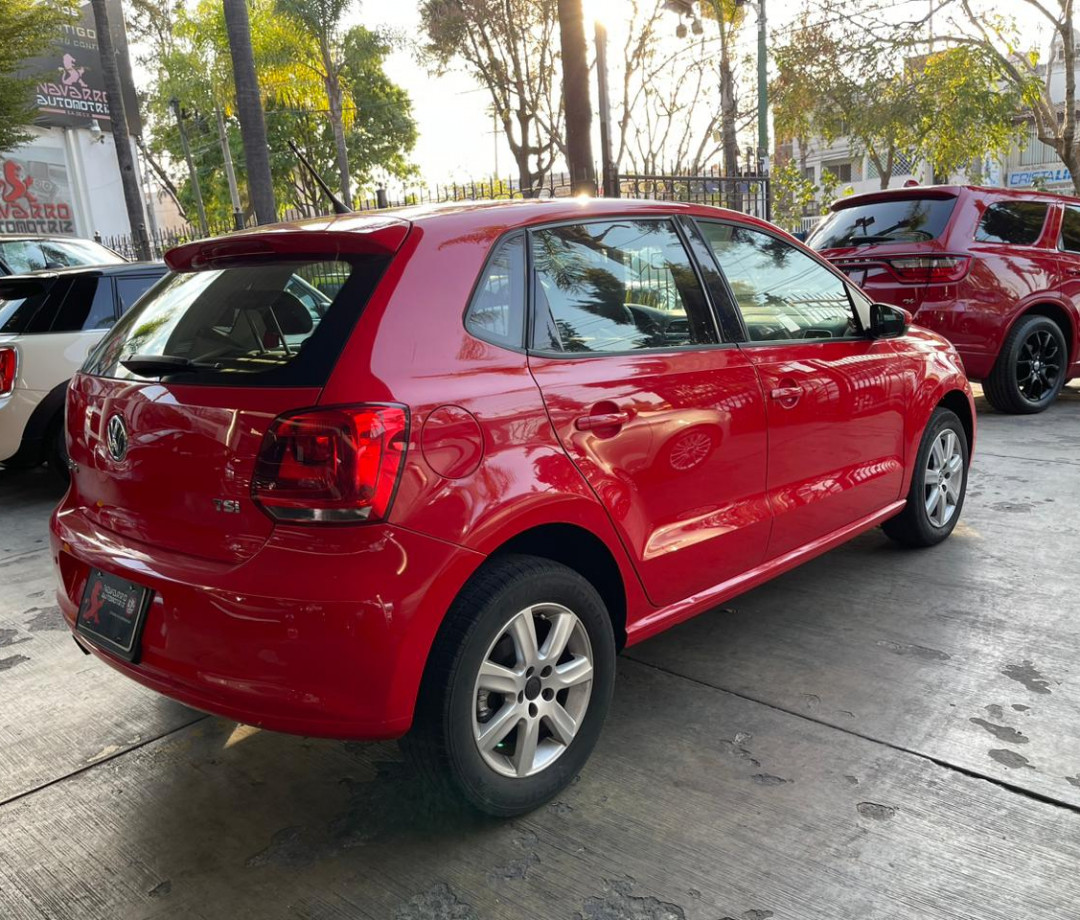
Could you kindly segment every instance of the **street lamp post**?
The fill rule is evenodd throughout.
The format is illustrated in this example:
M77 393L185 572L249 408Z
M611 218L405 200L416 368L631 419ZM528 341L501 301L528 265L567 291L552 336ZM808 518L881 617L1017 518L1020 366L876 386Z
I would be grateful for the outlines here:
M595 41L599 110L602 178L601 182L602 192L605 197L618 198L620 192L612 155L612 144L610 130L610 107L606 56L607 44L606 28L598 17L595 21Z

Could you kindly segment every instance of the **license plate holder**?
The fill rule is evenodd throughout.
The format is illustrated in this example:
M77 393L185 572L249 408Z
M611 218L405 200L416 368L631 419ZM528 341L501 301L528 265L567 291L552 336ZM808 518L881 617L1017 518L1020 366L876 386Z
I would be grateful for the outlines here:
M152 590L121 577L96 569L91 569L82 597L76 621L76 629L97 645L128 661L135 662L139 656L141 636L147 610L154 594Z

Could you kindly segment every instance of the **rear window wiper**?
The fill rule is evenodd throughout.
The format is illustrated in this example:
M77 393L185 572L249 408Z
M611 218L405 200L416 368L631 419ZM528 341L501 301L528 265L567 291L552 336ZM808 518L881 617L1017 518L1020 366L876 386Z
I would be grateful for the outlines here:
M129 371L137 375L147 377L158 377L170 374L197 371L203 369L216 367L216 365L203 362L197 362L183 356L157 355L136 355L121 359L119 363Z

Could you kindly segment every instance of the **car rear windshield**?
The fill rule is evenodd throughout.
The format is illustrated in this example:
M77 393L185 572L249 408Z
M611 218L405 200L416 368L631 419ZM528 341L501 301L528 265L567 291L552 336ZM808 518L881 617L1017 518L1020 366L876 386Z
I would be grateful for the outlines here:
M957 200L950 198L908 198L887 200L841 208L828 216L809 238L808 245L817 250L896 242L921 242L938 238L944 232Z
M165 377L178 383L292 386L321 386L385 267L386 259L367 258L354 261L278 262L170 274L123 317L90 356L82 370L92 375L135 380Z

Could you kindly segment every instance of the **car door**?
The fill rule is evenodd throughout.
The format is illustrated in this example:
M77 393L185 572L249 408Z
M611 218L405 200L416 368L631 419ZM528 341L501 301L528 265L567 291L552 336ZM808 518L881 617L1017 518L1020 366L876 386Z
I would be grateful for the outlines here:
M1071 361L1065 369L1068 377L1075 377L1080 370L1080 206L1066 205L1063 209L1056 259L1056 289L1065 299L1066 303L1071 310L1072 329L1066 332L1066 339Z
M767 404L769 435L767 490L774 521L767 552L769 559L785 554L884 508L900 496L904 467L904 419L911 383L902 358L888 340L871 340L864 333L868 320L868 303L858 294L859 311L850 289L839 274L788 241L764 230L728 222L698 221L728 283L732 302L746 332L741 349L758 371Z
M715 317L679 229L672 220L626 216L530 230L532 330L529 364L560 442L606 508L635 563L650 600L659 605L673 603L761 564L769 537L770 514L766 497L766 423L764 399L751 360L733 343L722 340Z

